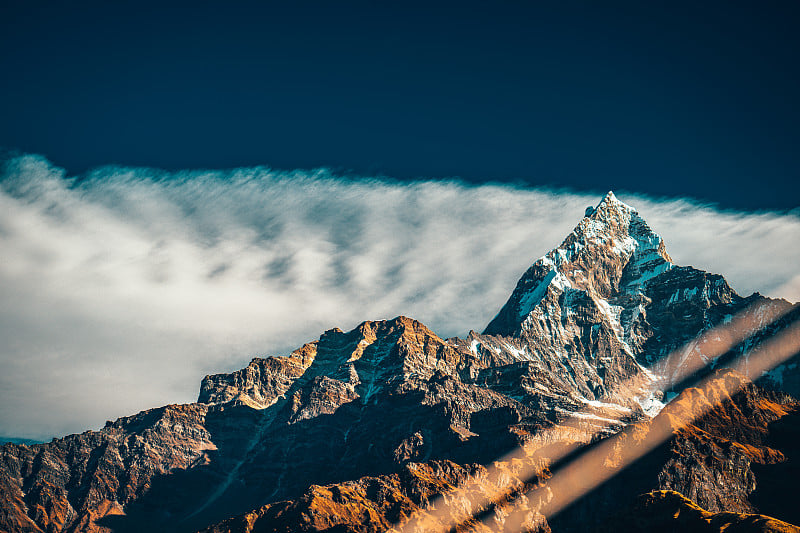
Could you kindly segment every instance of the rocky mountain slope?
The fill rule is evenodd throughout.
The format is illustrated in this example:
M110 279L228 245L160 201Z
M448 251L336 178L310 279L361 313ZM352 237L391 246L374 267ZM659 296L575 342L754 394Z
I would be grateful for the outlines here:
M747 532L770 533L791 533L800 532L798 527L770 517L761 515L729 512L711 513L677 492L665 490L661 491L653 491L638 497L635 508L625 514L614 518L604 531L621 531L657 533L676 531L688 533L738 533Z
M33 446L6 444L0 450L0 531L55 531L379 531L401 526L413 513L425 513L429 502L471 477L487 477L482 489L515 481L515 496L482 509L494 528L516 520L530 530L580 531L632 503L636 495L656 489L676 489L711 511L790 513L774 499L760 497L781 484L780 468L792 468L795 446L781 434L792 431L796 403L788 396L749 384L739 395L707 398L716 408L690 428L675 427L669 441L642 459L646 473L609 493L613 481L572 505L573 512L546 517L539 512L542 493L557 465L547 447L589 445L628 428L658 423L663 402L680 393L670 406L709 396L685 385L718 369L796 322L800 309L784 301L736 294L721 276L674 265L662 242L635 210L609 194L591 209L562 244L528 268L507 302L481 335L472 331L465 339L442 339L419 322L406 317L363 323L348 333L335 328L286 356L257 359L238 372L206 376L196 404L163 406L109 423L104 428ZM790 360L763 378L765 386L798 393L797 363ZM499 464L501 475L485 466L521 444L540 451L529 458L538 474L532 476L518 463ZM489 528L478 517L462 527Z
M766 512L776 511L793 519L799 518L788 501L773 501L775 494L790 494L795 473L785 453L797 456L800 425L800 403L782 393L761 389L733 371L720 371L701 388L687 388L652 420L643 420L628 427L628 433L620 435L622 446L583 462L588 473L598 469L614 471L615 475L590 496L576 501L548 523L541 512L551 500L559 498L558 487L551 482L562 473L558 464L549 463L544 452L537 478L520 478L519 462L500 460L498 474L493 476L480 465L457 466L449 462L410 463L400 474L370 477L322 487L313 486L296 500L274 503L216 525L205 531L218 533L276 531L363 531L402 530L406 517L421 514L426 530L448 531L447 521L429 517L431 496L445 491L456 503L474 496L473 489L488 494L497 488L498 480L517 487L508 497L479 509L478 518L463 522L461 530L605 531L653 526L669 532L678 527L693 527L698 531L718 531L724 524L735 524L742 531L795 531L799 529L769 517L753 514L758 510L751 500L758 501ZM627 470L625 455L632 454L659 435L663 427L671 436ZM680 422L699 405L709 405L709 411L691 423ZM672 524L666 507L673 511L684 508L693 510L689 520L684 512L682 521ZM472 488L462 491L453 486L463 482L468 475L481 481ZM754 492L763 480L773 493L765 497ZM687 498L670 494L687 494L718 515L703 509ZM706 529L709 520L719 529ZM775 431L775 423L783 425L782 431ZM637 496L655 490L645 499ZM757 468L773 470L755 474ZM757 524L764 529L747 529ZM783 440L775 437L783 431Z

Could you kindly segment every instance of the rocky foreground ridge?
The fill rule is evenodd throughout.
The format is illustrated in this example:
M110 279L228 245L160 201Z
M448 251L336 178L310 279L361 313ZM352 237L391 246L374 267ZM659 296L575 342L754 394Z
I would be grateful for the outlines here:
M197 403L159 407L111 422L103 428L33 446L7 444L0 448L0 530L9 532L172 531L400 531L412 516L428 514L437 496L466 497L457 490L467 479L481 479L477 492L512 485L513 490L458 526L463 530L501 530L513 523L531 531L588 531L644 510L637 496L655 490L674 490L703 507L693 515L708 524L706 513L764 513L784 521L800 523L786 488L797 472L798 405L791 395L800 393L800 374L792 358L754 384L724 367L797 322L800 306L759 296L739 297L721 276L673 264L662 240L635 211L609 193L596 208L590 208L564 242L526 270L504 307L482 333L471 332L466 338L442 339L419 322L406 317L363 323L348 333L335 328L286 356L254 359L244 370L204 378ZM646 441L655 428L667 428L668 438L626 469L617 455L607 457L602 468L618 468L620 473L555 515L541 514L554 495L551 480L559 471L556 449L592 446L625 429L626 450ZM727 324L734 333L746 323L756 331L713 353L715 338L695 339ZM707 404L703 415L689 424L676 423L674 413ZM766 531L767 518L736 521L736 531ZM521 445L534 452L521 461L493 461ZM713 384L736 383L736 393ZM524 461L535 463L532 476ZM704 386L690 386L705 376Z

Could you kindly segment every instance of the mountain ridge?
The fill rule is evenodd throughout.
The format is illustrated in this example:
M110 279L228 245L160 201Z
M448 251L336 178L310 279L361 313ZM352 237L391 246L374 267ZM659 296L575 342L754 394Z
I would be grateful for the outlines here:
M657 417L664 404L662 379L682 369L664 366L678 348L686 354L678 363L692 368L685 379L697 374L691 361L717 361L690 340L747 312L761 334L726 349L720 361L740 356L797 318L799 306L754 295L743 299L720 276L673 264L664 244L635 210L609 193L583 217L561 245L534 263L521 278L505 305L481 334L472 332L465 338L442 339L423 324L409 317L363 322L348 332L333 328L286 356L255 358L243 370L204 377L196 403L159 407L108 423L105 428L33 446L4 445L0 451L0 526L10 531L119 531L136 530L195 531L257 508L304 498L312 486L339 486L365 477L401 499L416 493L402 512L420 511L424 503L459 479L521 445L586 445ZM783 365L771 385L800 386L796 362ZM399 518L379 518L377 508L393 514L378 502L368 513L377 531ZM730 482L747 497L752 478L744 470ZM530 527L549 530L548 520L528 509ZM428 483L422 492L398 484ZM549 475L545 464L536 486Z

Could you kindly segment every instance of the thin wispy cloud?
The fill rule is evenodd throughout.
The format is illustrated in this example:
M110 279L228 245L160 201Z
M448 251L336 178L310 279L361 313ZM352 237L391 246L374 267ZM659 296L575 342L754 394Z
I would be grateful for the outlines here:
M262 168L209 172L163 172L145 169L103 168L75 179L38 156L24 156L7 161L0 183L0 382L0 433L43 438L102 425L103 421L157 405L194 400L203 374L241 368L252 356L283 354L336 325L347 330L363 320L408 315L423 321L442 336L463 335L470 329L481 330L505 301L524 268L563 240L587 207L600 201L597 195L487 185L473 188L456 182L397 183L384 180L345 179L325 172L280 172ZM664 239L675 262L721 273L743 295L753 291L799 301L800 219L796 214L724 212L686 200L657 200L620 193L621 200L635 206Z

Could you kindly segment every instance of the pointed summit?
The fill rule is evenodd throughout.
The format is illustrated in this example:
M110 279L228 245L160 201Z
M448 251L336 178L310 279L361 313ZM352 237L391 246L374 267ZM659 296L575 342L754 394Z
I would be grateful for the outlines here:
M588 216L605 221L607 221L611 218L616 218L623 217L627 218L636 216L638 218L638 211L631 206L619 200L612 191L609 191L596 206Z
M652 230L635 208L621 201L614 195L613 191L609 191L596 207L586 213L584 218L562 244L562 248L573 235L585 243L611 240L615 241L623 248L640 256L647 251L651 251L662 257L665 261L672 262L665 249L662 238Z
M588 206L585 211L584 217L591 217L600 211L602 213L607 213L610 211L623 211L635 213L635 209L621 201L614 195L613 191L609 191L596 207Z
M611 204L616 203L624 205L626 205L618 200L614 194L613 191L609 191L603 198L598 206L605 204Z
M672 263L661 237L652 230L634 208L617 199L613 192L609 191L596 207L587 209L585 215L561 245L534 263L522 277L508 301L485 331L492 334L519 335L527 318L545 298L559 299L562 294L579 292L581 299L588 297L602 308L608 307L607 300L623 293L637 294L649 280L671 269Z
M603 198L598 206L605 204L616 204L624 206L629 209L634 209L618 199L615 195L613 191L609 191Z

